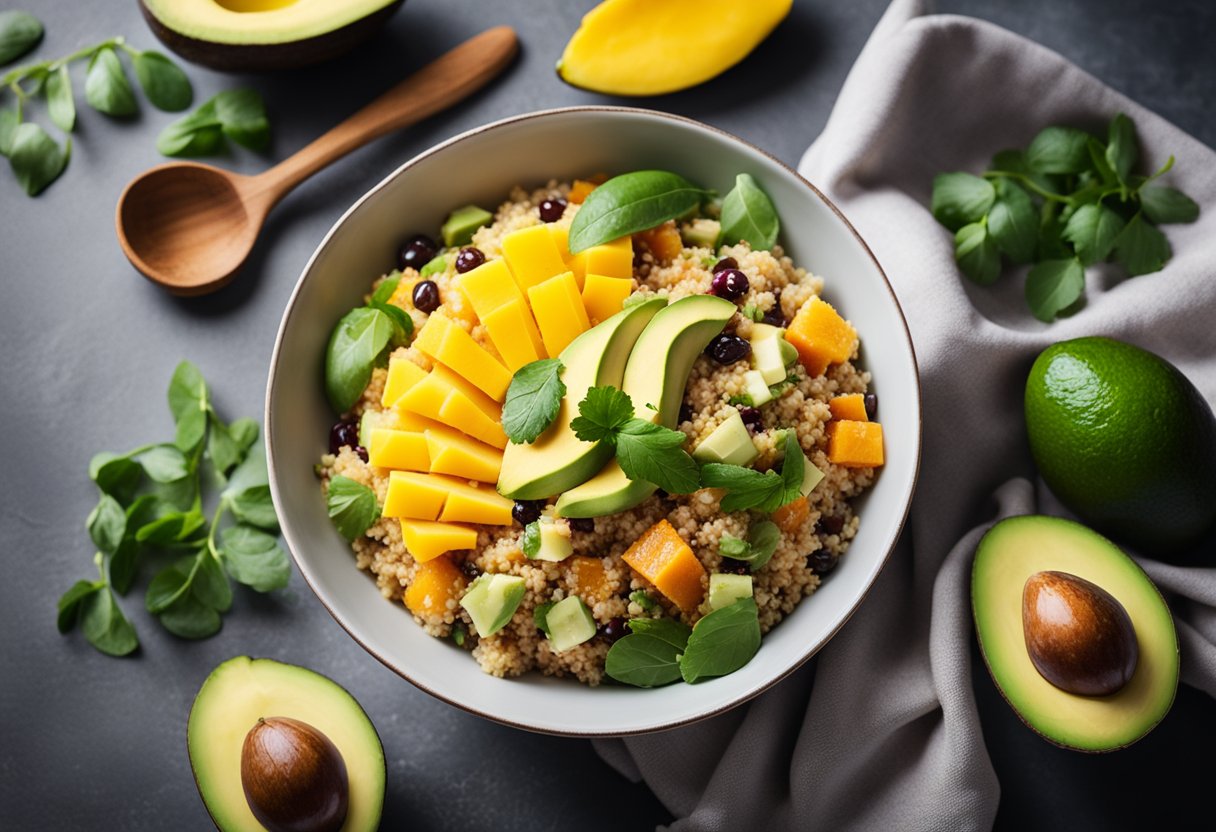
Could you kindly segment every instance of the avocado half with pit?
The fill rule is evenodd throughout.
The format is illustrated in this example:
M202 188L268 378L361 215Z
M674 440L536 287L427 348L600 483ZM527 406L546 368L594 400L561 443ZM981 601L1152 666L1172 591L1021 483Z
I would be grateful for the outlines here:
M192 62L224 71L262 71L295 68L328 60L351 50L374 34L402 4L405 0L140 0L140 7L152 31L171 51Z
M309 739L339 756L346 786L344 819L338 827L344 832L371 832L379 827L386 781L385 759L378 735L366 713L347 691L328 678L305 668L270 660L239 656L222 663L207 677L195 699L188 721L187 741L191 764L199 792L214 822L222 832L263 832L268 827L255 816L254 795L269 793L268 805L277 793L290 795L291 783L274 782L291 762L320 784L326 771L317 772L319 755L310 754ZM267 723L291 729L266 742L273 752L277 740L280 766L254 785L249 777L251 732L264 731ZM302 783L303 794L277 808L298 812L303 804L317 803L316 789ZM300 751L289 750L287 761L282 760L283 735L305 737ZM309 828L316 825L298 817L271 826ZM263 805L260 814L275 808Z
M1180 675L1178 645L1173 619L1159 591L1136 562L1101 535L1077 523L1060 518L1029 515L1003 519L989 530L977 548L972 574L972 607L980 650L998 689L1023 722L1050 742L1076 751L1099 752L1124 748L1146 735L1170 711Z

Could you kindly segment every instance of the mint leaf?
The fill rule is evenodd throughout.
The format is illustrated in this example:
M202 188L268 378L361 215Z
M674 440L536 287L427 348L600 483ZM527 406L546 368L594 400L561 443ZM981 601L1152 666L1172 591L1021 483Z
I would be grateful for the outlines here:
M596 188L583 202L570 227L568 247L571 254L576 254L590 247L615 240L629 234L648 229L696 209L710 194L675 173L655 170L643 170L616 176Z
M1114 257L1128 272L1130 276L1136 276L1160 270L1171 255L1171 249L1168 241L1158 229L1146 222L1138 212L1126 225L1114 243Z
M1028 193L1021 187L1007 178L997 179L996 188L997 197L989 213L987 227L989 237L1004 254L1016 263L1026 263L1033 259L1039 235L1039 216Z
M1025 296L1033 314L1041 321L1051 322L1059 312L1071 306L1081 295L1084 289L1084 268L1077 258L1063 260L1050 260L1041 262L1034 266L1028 275L1025 287Z
M327 512L339 533L349 541L353 541L363 534L381 515L374 491L369 487L343 476L335 476L330 481L327 496Z
M1090 134L1076 128L1056 126L1044 128L1032 141L1027 151L1026 158L1027 163L1032 170L1040 173L1055 174L1079 173L1090 168L1092 164L1088 148Z
M700 619L679 659L680 673L686 682L693 683L705 678L728 675L746 665L759 649L761 638L757 607L754 598L743 598L728 606L712 612Z
M998 247L985 225L977 222L962 227L955 235L955 258L964 274L975 282L985 285L993 283L999 277L1001 265Z
M566 386L560 377L564 368L560 359L550 358L531 362L519 368L513 376L507 391L502 411L502 423L509 440L517 444L534 442L549 426L558 414L562 398L566 392Z
M1146 185L1138 191L1143 213L1148 219L1157 224L1180 223L1190 223L1197 219L1199 212L1199 207L1190 197L1178 190L1171 187L1155 185Z
M966 225L979 222L986 215L996 199L995 187L985 179L963 172L937 174L934 179L931 201L932 215L943 225L953 231L957 231Z
M585 397L578 405L579 416L571 420L571 428L580 440L590 442L606 441L615 442L618 430L633 418L634 408L628 395L612 386L590 387Z
M721 208L718 244L734 244L745 240L753 250L770 250L776 242L780 228L778 214L770 198L760 187L753 177L745 173L737 174L734 188L725 195Z
M650 482L671 494L687 494L700 488L700 473L696 462L682 447L686 439L684 433L637 418L628 420L619 430L615 441L617 461L630 480Z
M1072 243L1078 257L1083 265L1090 265L1105 259L1110 253L1116 238L1124 227L1124 220L1111 209L1099 203L1082 205L1072 215L1064 227L1063 238Z
M1119 113L1114 118L1109 127L1107 145L1105 149L1105 160L1112 170L1120 183L1127 184L1133 166L1139 154L1138 144L1133 123L1125 114Z

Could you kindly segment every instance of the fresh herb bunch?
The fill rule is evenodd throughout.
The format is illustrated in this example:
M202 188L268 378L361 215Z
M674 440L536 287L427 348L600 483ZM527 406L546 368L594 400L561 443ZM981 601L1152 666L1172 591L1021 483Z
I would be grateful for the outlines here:
M130 591L145 555L174 553L177 557L150 580L144 605L171 632L183 638L205 638L217 632L233 599L229 578L263 593L287 585L291 564L277 542L278 524L269 490L264 450L257 442L259 427L251 418L224 423L213 408L205 380L191 362L180 363L169 386L168 401L176 426L174 442L144 445L123 455L103 452L91 459L88 472L100 491L100 499L85 523L97 550L94 556L99 578L78 581L58 601L58 628L65 634L79 623L88 641L105 654L126 656L139 646L135 630L118 605L116 596ZM203 513L203 478L223 485L210 520Z
M71 155L71 138L67 137L62 146L39 124L24 120L29 102L43 96L50 120L67 135L73 132L76 122L76 103L69 67L73 62L88 60L84 89L86 103L100 112L115 117L128 117L138 111L138 103L119 55L126 54L146 98L153 106L166 111L181 111L189 106L193 98L192 84L182 70L161 52L135 50L119 35L57 59L19 66L0 77L0 96L8 93L14 102L0 107L0 154L7 156L18 182L31 197L41 192L64 171ZM36 46L42 35L42 25L25 12L0 13L0 59L13 60Z
M204 156L224 152L227 148L226 139L253 150L263 150L269 145L270 127L262 97L253 89L237 89L221 92L202 104L197 110L163 129L157 140L157 150L167 156Z
M1132 277L1160 270L1171 255L1169 243L1155 225L1190 222L1198 218L1199 206L1178 189L1153 183L1173 167L1173 155L1150 177L1132 173L1140 154L1134 124L1125 114L1117 114L1110 124L1106 140L1074 127L1049 126L1038 134L1026 150L1005 150L996 154L989 169L980 176L962 172L940 174L934 178L931 206L935 219L955 233L955 258L964 273L979 284L993 284L1001 274L1003 255L1015 263L1032 263L1025 286L1026 299L1034 316L1047 323L1074 305L1084 292L1084 268L1113 257Z

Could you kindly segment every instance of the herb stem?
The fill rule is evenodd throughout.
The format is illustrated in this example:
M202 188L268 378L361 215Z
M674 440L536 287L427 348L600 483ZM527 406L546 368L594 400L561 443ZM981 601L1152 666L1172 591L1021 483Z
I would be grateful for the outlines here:
M991 170L984 172L983 177L987 179L994 178L1010 178L1016 180L1029 190L1048 200L1071 205L1075 201L1068 197L1043 189L1029 177L1024 174L1011 171Z
M219 522L223 514L228 509L228 501L222 497L212 518L207 539L207 551L218 561L220 558L219 553L215 545L215 540L217 532L219 528Z
M62 66L83 58L90 58L101 49L118 46L131 50L125 46L125 40L121 35L78 50L58 59L38 62L17 67L5 74L0 80L0 84L11 87L19 81L24 79L41 71L49 73L55 72ZM132 56L139 53L132 51Z

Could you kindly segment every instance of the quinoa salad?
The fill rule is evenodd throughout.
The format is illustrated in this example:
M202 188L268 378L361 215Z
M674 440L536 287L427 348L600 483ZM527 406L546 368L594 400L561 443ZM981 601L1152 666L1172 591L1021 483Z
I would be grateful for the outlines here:
M507 678L534 670L595 685L605 682L650 686L722 676L747 664L765 634L819 587L846 554L861 522L850 502L873 483L884 456L870 374L856 366L860 340L846 318L820 297L826 281L795 264L779 245L777 212L756 181L744 174L722 200L705 190L690 208L649 215L635 196L683 181L675 174L645 171L515 189L492 211L469 205L451 212L438 237L417 233L404 241L394 270L370 282L366 303L338 321L326 355L326 391L338 417L316 469L334 525L350 542L355 565L371 574L387 602L402 605L428 634L468 651L486 673Z

